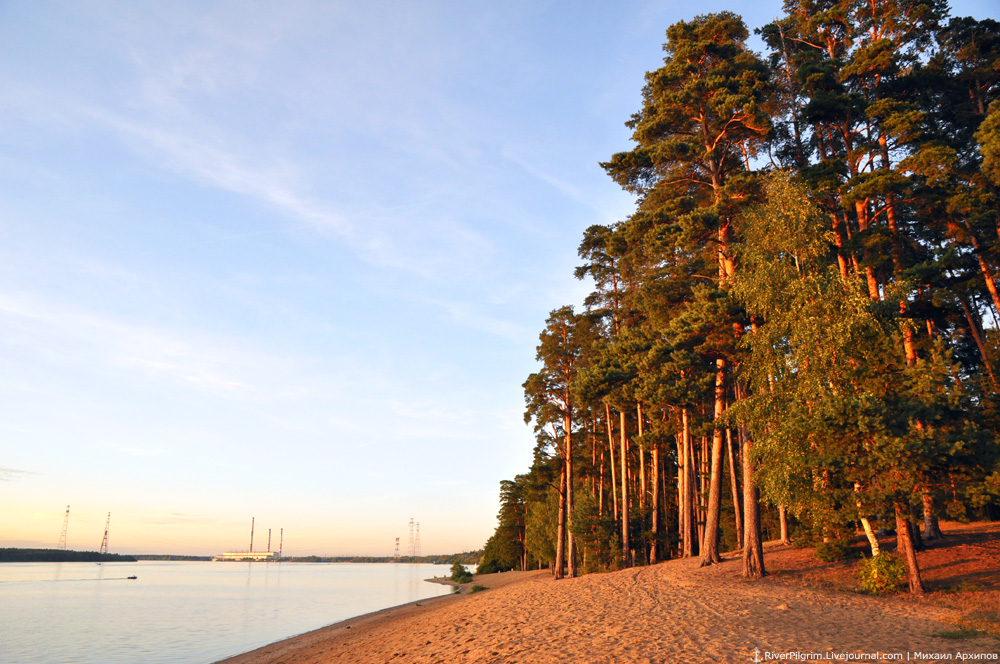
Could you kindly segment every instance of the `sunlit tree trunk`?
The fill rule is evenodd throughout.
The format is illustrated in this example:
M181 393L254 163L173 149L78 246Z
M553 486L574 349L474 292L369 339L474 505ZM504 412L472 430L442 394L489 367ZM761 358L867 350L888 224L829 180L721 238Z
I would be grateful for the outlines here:
M564 574L565 554L566 498L566 469L563 463L560 475L559 502L557 528L556 559L554 569L554 575L555 579L562 579Z
M614 520L618 521L618 508L617 485L615 466L615 457L613 431L613 421L611 417L610 406L605 404L608 441L609 455L609 461L611 472L612 500Z
M898 503L895 506L895 515L897 538L897 550L907 564L909 587L911 594L922 596L924 592L913 541L910 532L909 523L904 506Z
M785 505L778 505L779 514L780 534L780 542L785 545L791 544L788 525L787 512Z
M724 387L726 362L722 359L716 359L716 366L714 416L715 428L713 432L710 465L710 477L704 537L702 541L700 565L705 566L720 562L718 547L719 533L719 523L721 511L723 435L721 420L725 407L724 398L725 394Z
M631 567L631 548L629 522L629 492L627 466L628 468L627 455L626 419L624 411L620 411L620 425L621 481L621 505L622 535L622 559L624 567Z
M654 442L651 451L651 484L652 488L651 525L652 540L649 553L649 563L653 564L659 561L660 553L660 509L661 495L660 488L661 484L660 480L661 466L658 443Z
M681 534L683 546L682 551L682 557L690 557L696 554L694 514L695 479L693 466L694 462L690 431L690 424L687 407L683 407L682 412L682 433L681 438L683 467L680 474L680 484L682 488L681 515L680 521L682 530Z
M750 452L751 441L745 428L742 424L739 428L739 436L741 440L744 482L744 524L745 530L743 546L743 576L747 578L762 578L766 573L764 563L760 520L759 491L753 473L753 467Z
M574 492L574 469L572 449L571 419L568 409L564 419L564 434L566 481L566 526L565 530L568 548L567 557L569 577L577 577L577 554L575 538L572 531L573 526L574 504L575 499Z
M733 502L737 544L738 548L742 548L743 538L742 510L740 504L737 474L735 467L731 429L727 428L726 433L727 452L731 482L731 490Z
M933 496L929 493L924 493L922 497L923 515L924 525L923 540L929 540L938 539L943 536L940 530L934 504Z

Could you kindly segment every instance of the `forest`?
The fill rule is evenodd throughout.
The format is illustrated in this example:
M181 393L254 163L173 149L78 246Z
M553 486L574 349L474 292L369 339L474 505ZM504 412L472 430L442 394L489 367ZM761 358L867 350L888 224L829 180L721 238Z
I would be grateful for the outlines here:
M537 438L531 469L501 484L499 525L486 545L480 572L549 566L556 578L698 556L701 566L720 563L720 552L741 550L743 575L753 579L766 574L763 540L832 545L865 536L873 558L881 554L877 534L894 533L912 594L924 591L915 551L940 534L938 520L1000 519L999 272L1000 268L1000 22L951 16L946 1L932 0L787 0L781 17L755 31L765 46L763 55L748 47L749 30L734 12L701 15L668 27L662 66L646 74L641 106L626 122L633 142L600 166L636 200L633 212L619 222L588 227L579 243L576 277L593 286L581 309L562 305L547 317L537 347L538 370L524 381L525 417Z

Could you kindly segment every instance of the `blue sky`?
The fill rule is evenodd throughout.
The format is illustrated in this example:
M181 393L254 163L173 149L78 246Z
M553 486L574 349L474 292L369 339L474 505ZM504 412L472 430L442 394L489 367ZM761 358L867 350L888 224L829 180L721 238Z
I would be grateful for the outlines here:
M682 3L434 2L79 2L0 2L0 505L0 546L56 544L66 504L71 504L70 548L97 549L107 512L112 512L111 549L126 552L213 553L246 546L251 515L259 533L284 527L287 554L387 554L417 518L425 554L480 548L496 523L498 482L528 468L534 438L522 419L521 383L534 368L534 346L549 309L581 300L588 287L572 278L576 246L586 226L623 219L633 203L597 165L629 144L624 122L639 106L644 73L659 66L665 27L692 14ZM734 8L753 28L778 14L780 2L734 5L705 1L698 12ZM987 2L953 3L955 15L996 16Z

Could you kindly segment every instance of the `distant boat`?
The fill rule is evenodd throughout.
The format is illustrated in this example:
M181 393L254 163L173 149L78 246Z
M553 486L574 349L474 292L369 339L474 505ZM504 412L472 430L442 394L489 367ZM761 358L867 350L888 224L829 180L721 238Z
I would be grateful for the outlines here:
M125 577L129 580L133 580L137 579L137 576L127 576L129 577Z

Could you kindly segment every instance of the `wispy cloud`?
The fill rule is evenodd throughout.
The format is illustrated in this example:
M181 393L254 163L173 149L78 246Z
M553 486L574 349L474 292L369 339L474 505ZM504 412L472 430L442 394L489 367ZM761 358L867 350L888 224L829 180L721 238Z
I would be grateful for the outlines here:
M20 346L34 348L49 360L68 365L83 361L102 363L166 378L200 391L245 398L254 398L259 387L242 375L261 369L273 369L289 361L245 349L239 350L237 340L214 339L188 331L170 330L140 323L128 322L88 310L31 295L0 293L0 318L7 318L8 335L20 330Z
M599 206L593 202L589 196L584 195L580 188L564 178L554 175L529 160L517 152L509 145L505 145L501 153L502 157L519 167L531 176L543 182L568 198L595 210L599 210Z
M31 471L26 471L12 468L0 467L0 481L14 481L26 478L26 477L37 474Z

